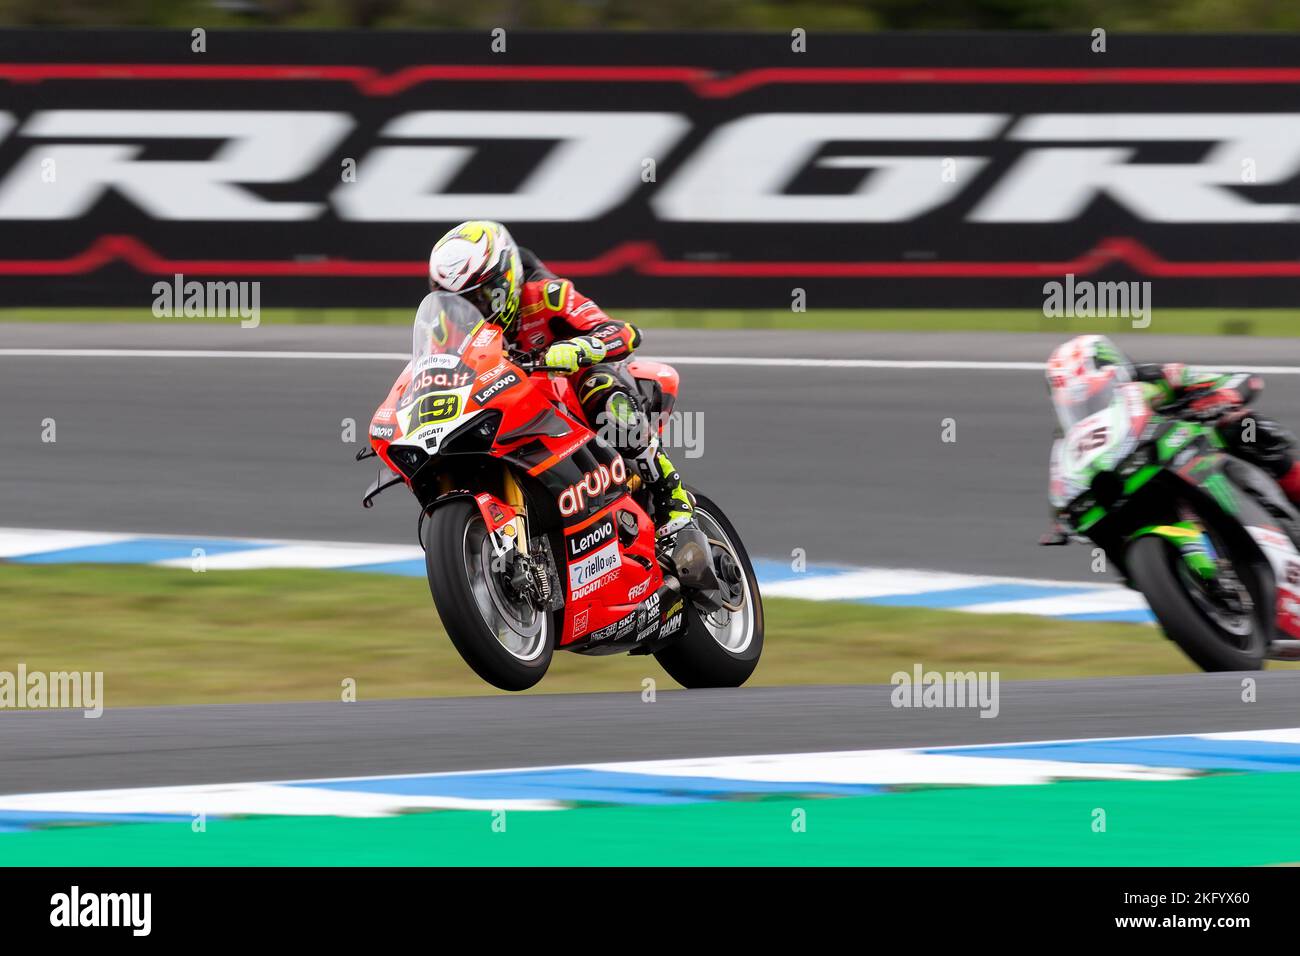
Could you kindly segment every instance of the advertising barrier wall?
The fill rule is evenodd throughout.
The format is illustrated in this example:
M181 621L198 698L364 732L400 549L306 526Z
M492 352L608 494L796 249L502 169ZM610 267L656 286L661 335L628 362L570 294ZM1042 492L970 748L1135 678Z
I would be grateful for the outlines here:
M807 307L1038 307L1049 280L1151 281L1161 305L1288 306L1300 291L1300 36L1109 37L1103 53L1089 36L572 34L250 33L140 31L103 33L0 31L0 301L7 305L147 304L158 279L260 280L262 306L399 306L419 301L429 245L449 226L465 218L499 218L554 268L610 307L785 307L801 289Z

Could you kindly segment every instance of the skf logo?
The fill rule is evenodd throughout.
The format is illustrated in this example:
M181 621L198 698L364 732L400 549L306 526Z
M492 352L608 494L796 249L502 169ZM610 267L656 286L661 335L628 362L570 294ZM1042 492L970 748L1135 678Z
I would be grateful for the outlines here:
M582 511L590 500L599 498L613 485L622 485L626 479L626 469L622 458L616 458L611 466L600 465L597 469L586 473L580 481L566 488L559 496L559 507L562 516L569 517Z

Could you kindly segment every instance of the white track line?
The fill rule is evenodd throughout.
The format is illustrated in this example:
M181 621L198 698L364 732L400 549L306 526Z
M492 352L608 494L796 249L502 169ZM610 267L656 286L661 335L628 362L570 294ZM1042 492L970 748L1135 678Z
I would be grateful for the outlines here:
M998 371L1042 371L1044 364L1040 362L1004 361L855 359L755 357L735 356L644 356L648 359L677 365L788 368L806 367L923 370ZM407 361L409 354L389 352L215 350L6 348L0 350L0 357L102 358L251 359L333 361ZM1300 366L1264 366L1232 365L1233 371L1270 375L1300 375Z

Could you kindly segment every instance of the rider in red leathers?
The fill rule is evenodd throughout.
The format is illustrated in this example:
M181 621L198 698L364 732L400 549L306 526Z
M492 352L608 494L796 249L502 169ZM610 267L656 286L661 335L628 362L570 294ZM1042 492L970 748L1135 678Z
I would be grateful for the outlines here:
M545 352L545 364L564 368L565 374L577 376L573 385L590 424L608 425L618 451L640 474L653 499L658 536L664 539L693 524L693 509L678 472L660 447L657 429L650 427L640 407L636 385L623 363L640 343L641 335L633 325L611 318L592 300L578 292L570 281L555 276L529 251L518 248L503 224L489 221L468 221L453 228L434 245L429 262L430 288L464 297L486 318L503 327L508 343L526 352Z

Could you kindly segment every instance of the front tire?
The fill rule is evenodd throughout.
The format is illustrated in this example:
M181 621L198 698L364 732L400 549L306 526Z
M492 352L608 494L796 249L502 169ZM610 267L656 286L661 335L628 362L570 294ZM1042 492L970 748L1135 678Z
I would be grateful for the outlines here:
M485 681L503 690L518 691L533 687L545 675L553 655L555 640L554 616L513 598L491 566L492 550L483 519L472 499L457 499L436 508L425 526L426 571L433 601L452 642L466 663Z
M1140 538L1129 547L1126 559L1133 582L1144 595L1165 632L1193 662L1206 671L1258 670L1262 668L1267 644L1260 609L1257 605L1250 616L1248 634L1234 634L1216 622L1194 601L1177 570L1183 559L1170 544L1159 537L1148 535Z
M719 614L705 615L685 598L685 628L683 633L655 653L655 657L671 677L686 688L739 687L749 679L756 667L762 652L764 637L764 614L756 577L749 557L734 526L712 500L692 491L698 524L710 538L725 542L737 557L744 599L744 618L739 617L739 612L730 612L725 626L714 623Z

